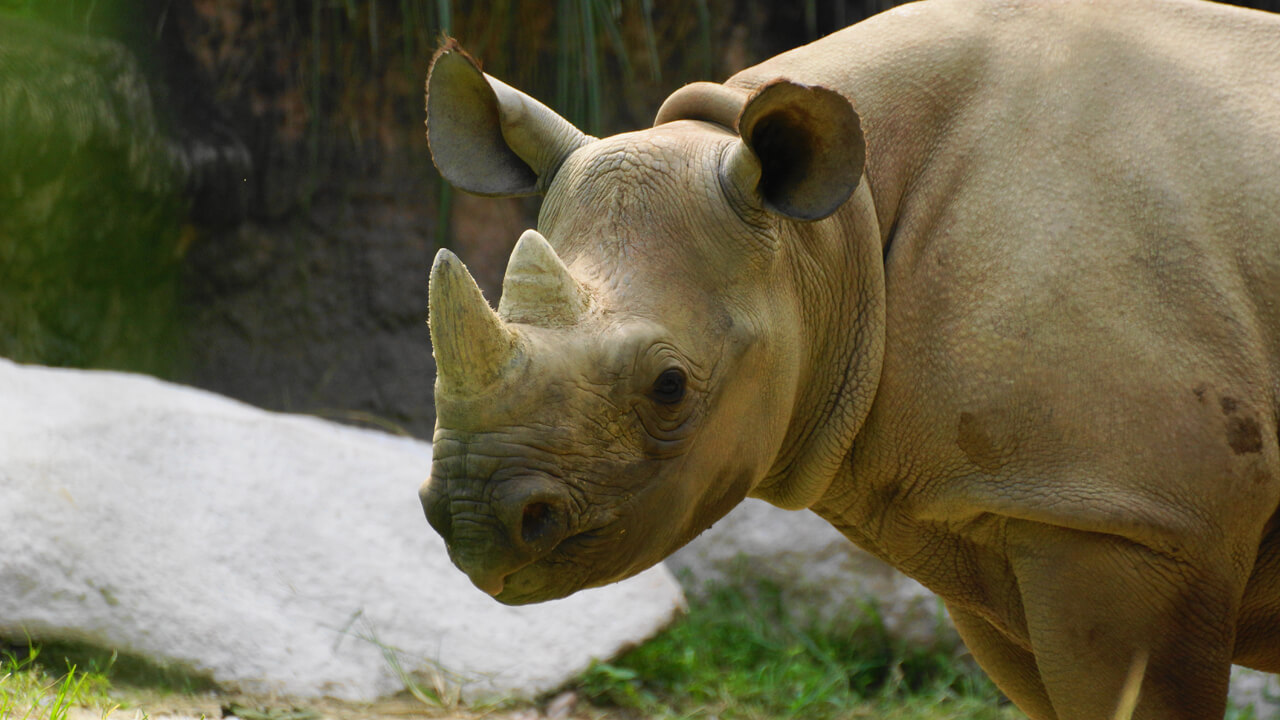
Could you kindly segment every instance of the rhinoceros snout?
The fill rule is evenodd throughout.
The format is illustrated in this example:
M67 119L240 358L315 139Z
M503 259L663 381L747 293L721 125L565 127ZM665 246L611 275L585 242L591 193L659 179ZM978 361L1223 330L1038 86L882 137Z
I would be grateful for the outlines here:
M442 490L442 483L433 479L421 487L419 495L428 523L447 544L451 543L452 531L452 520L447 495Z
M421 498L428 521L446 542L451 557L477 587L495 596L503 591L506 577L552 552L571 533L570 501L566 492L552 480L540 478L518 478L504 481L490 493L488 502L452 494L446 483L434 479L423 489Z
M535 558L544 555L554 549L567 535L569 526L569 501L563 490L550 480L530 479L510 481L509 486L500 491L501 498L494 501L495 514L505 529L510 543L516 548Z

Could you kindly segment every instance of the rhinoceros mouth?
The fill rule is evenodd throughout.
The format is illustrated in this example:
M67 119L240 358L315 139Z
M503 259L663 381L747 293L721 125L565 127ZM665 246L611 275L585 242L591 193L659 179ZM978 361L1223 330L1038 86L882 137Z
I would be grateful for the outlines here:
M493 597L498 601L510 605L530 604L563 598L585 588L599 586L617 580L620 576L613 573L600 573L599 548L616 540L616 533L609 532L608 525L601 525L575 534L565 539L546 555L511 572L504 580L503 590Z

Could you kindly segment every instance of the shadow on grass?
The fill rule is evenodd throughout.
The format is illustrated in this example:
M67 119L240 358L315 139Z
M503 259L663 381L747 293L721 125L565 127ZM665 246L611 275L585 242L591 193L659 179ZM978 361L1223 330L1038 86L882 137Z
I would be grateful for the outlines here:
M88 643L69 641L46 641L34 644L9 642L7 650L0 643L0 654L7 654L19 665L38 665L49 675L59 675L72 666L82 672L105 677L111 686L153 690L165 693L181 693L188 694L212 691L218 688L209 675L195 671L175 663L158 662L136 654L112 650Z

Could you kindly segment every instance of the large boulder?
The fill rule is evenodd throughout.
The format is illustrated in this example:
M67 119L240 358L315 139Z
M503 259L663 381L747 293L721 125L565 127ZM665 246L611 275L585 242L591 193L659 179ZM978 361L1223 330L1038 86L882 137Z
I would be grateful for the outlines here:
M684 595L666 570L660 567L626 582L542 605L517 608L502 606L475 588L449 563L442 543L425 522L416 493L431 464L429 444L304 417L265 412L209 393L134 375L20 366L0 358L0 524L5 542L0 558L0 637L85 641L188 667L235 691L366 700L401 690L406 675L461 685L465 696L531 696L553 689L599 659L648 638L682 609Z

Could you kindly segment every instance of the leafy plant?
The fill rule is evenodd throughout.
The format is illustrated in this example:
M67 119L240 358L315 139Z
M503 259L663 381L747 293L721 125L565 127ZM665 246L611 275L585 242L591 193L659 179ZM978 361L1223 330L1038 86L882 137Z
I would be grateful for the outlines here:
M178 159L160 131L146 83L134 59L121 45L38 20L0 11L0 33L7 37L0 49L0 244L0 355L20 361L54 365L110 367L164 373L173 367L177 316L173 300L177 288L182 211ZM67 22L76 28L93 13L91 2Z

